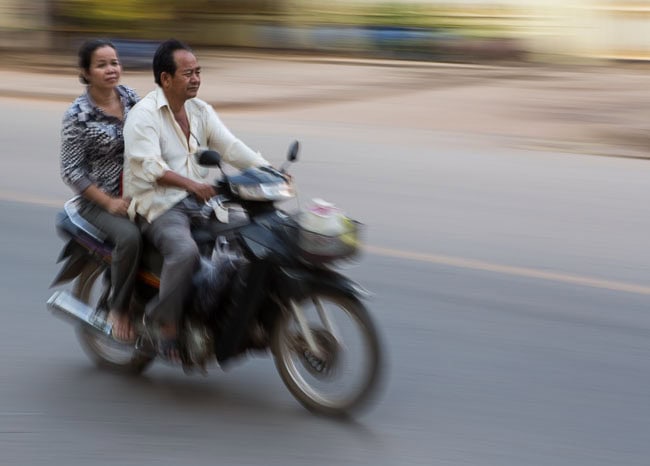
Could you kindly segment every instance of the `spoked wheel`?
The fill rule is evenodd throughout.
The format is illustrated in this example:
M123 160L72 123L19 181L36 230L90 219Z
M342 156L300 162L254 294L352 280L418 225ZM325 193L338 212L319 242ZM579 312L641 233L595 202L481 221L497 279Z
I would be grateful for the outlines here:
M316 292L296 305L304 317L317 351L313 351L294 312L285 313L276 327L272 342L272 348L277 368L284 383L297 400L309 410L326 415L339 416L355 412L367 405L380 380L381 352L379 339L374 325L364 305L355 298L324 292Z
M77 329L77 335L84 350L97 365L124 373L138 374L144 371L151 363L155 357L137 350L133 344L123 344L106 335L101 333L86 325L79 325ZM99 313L103 313L105 318L108 311L106 303L110 285L106 275L106 267L93 264L88 264L81 273L75 285L73 292L76 298L87 304Z

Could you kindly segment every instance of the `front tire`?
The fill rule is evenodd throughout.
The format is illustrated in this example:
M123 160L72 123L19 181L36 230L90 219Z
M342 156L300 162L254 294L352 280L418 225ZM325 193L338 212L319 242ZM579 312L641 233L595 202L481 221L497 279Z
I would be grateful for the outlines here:
M77 326L77 336L83 349L90 358L100 367L128 374L141 374L152 362L156 357L137 350L132 344L123 344L106 335L101 333L86 325ZM74 286L73 294L75 297L99 312L107 313L106 301L110 284L106 276L107 267L90 262L83 270Z
M292 312L283 312L274 330L271 343L277 369L284 383L295 398L310 411L329 416L344 416L355 413L367 407L379 384L381 368L381 346L375 326L365 306L356 298L326 291L317 291L297 304L307 319L314 339L322 352L321 358L311 353L295 317ZM321 319L316 303L320 303L336 326L333 333ZM350 358L361 352L364 360L359 364L352 364ZM352 379L351 387L342 379L347 376ZM351 330L342 326L342 320L351 325Z

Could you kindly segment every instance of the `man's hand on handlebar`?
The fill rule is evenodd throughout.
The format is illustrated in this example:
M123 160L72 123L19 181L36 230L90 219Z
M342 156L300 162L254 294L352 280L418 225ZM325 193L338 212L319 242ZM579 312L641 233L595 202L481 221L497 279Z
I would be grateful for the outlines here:
M188 190L191 194L195 196L199 201L206 202L217 194L216 190L214 186L206 183L193 182L190 186Z

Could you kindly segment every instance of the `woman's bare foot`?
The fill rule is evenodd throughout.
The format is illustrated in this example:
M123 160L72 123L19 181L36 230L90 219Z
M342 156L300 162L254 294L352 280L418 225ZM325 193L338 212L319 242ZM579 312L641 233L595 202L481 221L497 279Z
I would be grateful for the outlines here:
M134 343L136 336L135 331L132 325L131 320L127 314L118 312L114 310L109 313L108 321L112 324L111 334L114 339L122 343Z

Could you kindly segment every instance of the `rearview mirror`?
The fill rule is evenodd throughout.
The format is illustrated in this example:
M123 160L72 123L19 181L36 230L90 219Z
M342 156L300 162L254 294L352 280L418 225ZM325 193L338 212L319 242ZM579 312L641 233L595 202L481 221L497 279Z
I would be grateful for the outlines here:
M300 147L300 142L296 140L291 143L291 144L289 148L287 156L287 160L290 162L294 162L297 160Z
M221 163L221 158L220 154L216 151L212 150L203 150L197 154L197 160L200 165L210 167L220 167Z

